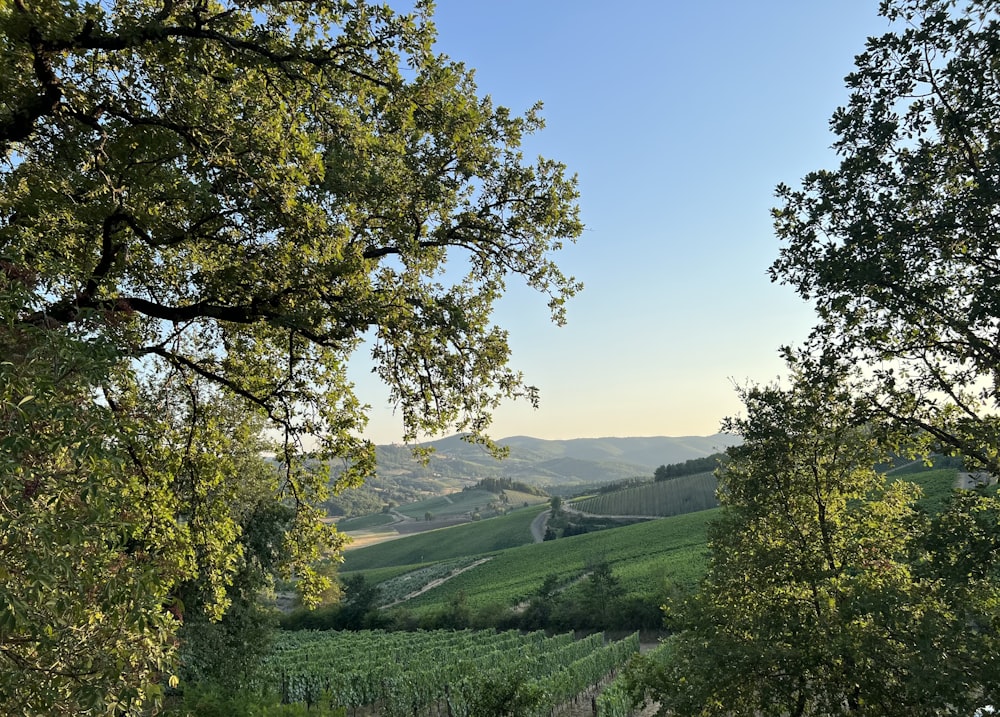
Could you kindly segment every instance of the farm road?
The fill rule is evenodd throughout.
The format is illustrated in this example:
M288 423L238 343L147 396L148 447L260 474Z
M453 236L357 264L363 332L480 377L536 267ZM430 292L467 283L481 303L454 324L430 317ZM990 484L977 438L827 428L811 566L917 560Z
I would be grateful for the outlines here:
M617 518L626 519L635 519L656 520L665 516L645 515L635 515L631 514L627 515L595 514L578 510L569 505L564 504L562 509L566 512L586 517L604 518L613 519Z
M446 582L452 578L487 562L493 558L490 556L479 560L469 565L453 571L444 577L432 581L415 591L392 603L382 606L382 609L389 608L416 597Z
M542 512L532 521L530 529L535 543L543 542L547 520L551 512L547 510Z

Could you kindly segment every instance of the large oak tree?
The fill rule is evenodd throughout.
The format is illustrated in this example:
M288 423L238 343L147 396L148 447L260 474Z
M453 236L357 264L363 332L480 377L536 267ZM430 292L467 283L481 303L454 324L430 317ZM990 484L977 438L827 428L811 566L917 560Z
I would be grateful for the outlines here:
M851 99L831 119L840 166L807 174L800 188L778 187L782 206L775 211L777 233L784 243L771 275L815 303L820 321L811 341L818 351L828 350L869 366L876 381L864 388L885 413L933 435L942 451L961 453L979 467L1000 475L1000 306L1000 123L996 109L1000 102L1000 5L990 0L895 0L882 3L881 13L894 23L894 31L870 39L847 82Z
M671 608L676 634L670 638L668 659L646 677L665 714L826 716L837 715L909 716L970 715L981 705L995 703L1000 672L1000 638L997 629L1000 500L970 492L957 495L938 515L928 516L919 508L917 485L879 472L891 457L890 446L904 444L908 436L855 395L847 372L800 356L792 361L790 386L752 386L741 391L746 413L725 426L745 438L742 445L728 449L729 460L719 471L721 513L710 531L710 566L697 594Z
M156 692L155 677L169 665L178 585L197 583L206 611L222 614L229 585L248 560L239 538L247 502L243 476L267 473L258 456L270 444L281 470L252 488L256 501L264 484L272 501L292 509L283 545L260 548L256 559L298 570L308 595L325 587L309 566L323 544L337 540L315 520L328 477L305 457L346 460L339 487L355 483L372 470L372 447L364 439L365 409L345 375L348 359L369 340L373 370L388 384L409 437L460 429L482 439L499 400L537 395L510 366L506 333L491 322L491 308L512 277L546 295L555 321L563 321L563 302L580 287L554 264L553 253L580 234L575 182L556 161L523 159L521 138L543 126L536 107L519 116L478 95L470 70L434 52L430 2L418 2L409 15L364 2L120 1L5 0L0 7L0 287L3 467L0 504L0 703L8 714L135 710Z
M791 385L754 387L742 391L746 414L727 425L744 438L719 473L722 514L712 533L710 569L699 593L682 609L670 659L648 679L668 714L903 715L969 715L1000 700L1000 501L988 490L958 491L933 515L919 510L912 487L878 473L890 456L938 450L963 457L974 469L1000 476L1000 113L1000 4L992 0L883 0L880 11L893 24L890 32L870 40L847 81L851 99L831 119L840 166L808 174L799 188L780 186L774 226L783 245L771 275L815 303L819 322L803 347L785 353L791 360Z

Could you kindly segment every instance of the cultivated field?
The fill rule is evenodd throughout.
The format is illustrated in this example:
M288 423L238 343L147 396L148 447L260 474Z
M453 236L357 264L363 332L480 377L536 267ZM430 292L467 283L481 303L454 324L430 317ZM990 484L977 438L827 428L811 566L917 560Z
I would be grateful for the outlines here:
M719 504L715 496L717 481L711 472L689 475L595 496L585 500L572 502L573 508L589 514L622 516L633 515L667 517L714 508Z
M601 682L640 650L637 633L617 642L607 642L600 633L577 641L571 633L551 637L542 632L446 631L400 633L366 632L299 632L282 634L254 689L279 695L282 701L345 707L350 715L379 715L385 717L482 717L513 708L519 717L546 717L584 691ZM617 712L607 711L608 717L616 717Z

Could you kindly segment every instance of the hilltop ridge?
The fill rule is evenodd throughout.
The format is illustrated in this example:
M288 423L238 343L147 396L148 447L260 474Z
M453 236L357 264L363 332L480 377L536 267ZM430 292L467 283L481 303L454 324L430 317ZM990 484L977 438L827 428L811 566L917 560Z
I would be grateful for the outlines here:
M547 489L579 485L592 485L651 475L658 466L709 456L741 441L737 436L716 433L710 436L581 438L561 440L540 439L527 436L514 436L498 440L497 444L510 450L507 458L498 461L482 445L470 444L458 434L419 445L434 450L425 462L413 457L413 447L401 444L380 445L376 447L377 464L376 475L360 488L346 492L330 501L331 514L349 516L375 512L390 502L397 504L412 502L434 495L442 495L474 485L483 478L507 478Z

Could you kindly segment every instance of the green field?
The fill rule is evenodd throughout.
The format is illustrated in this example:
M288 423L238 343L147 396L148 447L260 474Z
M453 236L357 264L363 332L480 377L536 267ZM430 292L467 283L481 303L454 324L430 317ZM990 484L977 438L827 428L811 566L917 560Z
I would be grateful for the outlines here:
M543 508L536 506L513 511L508 515L456 526L427 531L403 538L349 551L345 555L343 571L353 571L384 567L427 563L492 552L533 542L529 525Z
M345 532L349 531L370 530L375 528L387 526L398 519L392 515L387 513L374 513L368 515L339 520L336 523L337 529Z
M626 594L639 597L657 595L666 579L679 583L693 585L703 574L706 564L707 524L717 511L702 512L560 539L503 551L487 563L462 574L408 603L414 607L445 603L462 591L472 608L493 604L514 605L534 593L548 575L555 575L567 582L585 573L590 565L603 561L610 563Z
M713 508L718 505L715 495L717 481L712 471L653 483L595 496L572 504L579 511L601 515L638 515L668 517Z
M429 563L492 553L492 559L407 602L406 606L420 611L443 606L461 593L473 609L494 605L513 606L532 594L549 574L567 583L585 573L589 565L602 561L610 563L627 595L647 598L660 594L664 581L691 586L702 576L706 565L708 523L718 515L718 508L535 544L531 544L530 523L543 507L537 506L502 517L430 532L352 551L346 557L344 572L363 571L372 582L383 580L390 574L399 575ZM899 476L919 484L924 492L920 505L930 512L936 510L950 493L957 473L953 468Z
M408 608L423 609L443 605L462 592L470 607L477 609L490 605L513 606L535 592L548 575L557 575L562 582L569 582L585 573L590 565L600 561L610 562L628 595L651 596L658 594L666 579L692 586L704 572L707 523L717 511L702 512L497 551L491 560L457 576L407 603ZM386 549L430 536L423 534L406 539L360 549L348 554L347 571L367 562L363 553L377 550L380 564L384 567L390 556ZM440 533L481 526L509 517L433 532ZM465 541L458 541L458 545L452 544L450 559L456 557ZM423 561L413 560L413 569L431 561L425 553ZM396 559L406 560L405 554L401 552ZM375 574L367 574L373 582L377 581ZM539 509L524 512L533 516Z
M911 481L921 487L922 495L917 504L929 513L939 512L945 502L951 494L957 478L958 470L953 468L946 468L891 476L894 479Z
M435 518L445 518L456 517L486 509L493 502L499 500L499 495L483 490L464 490L430 498L398 507L396 511L402 514L422 521L427 513L431 513Z
M503 491L507 499L509 505L513 508L521 507L526 503L530 506L549 502L548 496L541 496L531 493L526 493L508 489Z

